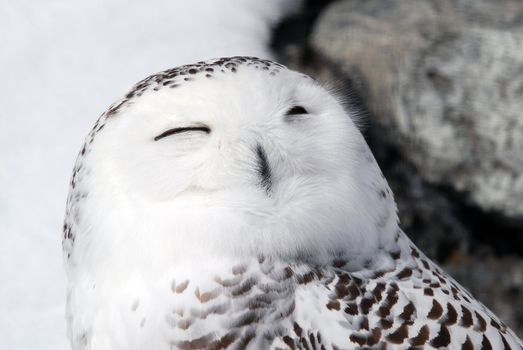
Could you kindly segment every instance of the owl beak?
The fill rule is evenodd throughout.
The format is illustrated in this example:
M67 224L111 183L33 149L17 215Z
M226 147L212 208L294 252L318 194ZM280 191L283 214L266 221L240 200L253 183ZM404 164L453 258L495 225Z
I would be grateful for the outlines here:
M271 173L271 169L264 149L259 143L256 147L257 163L257 171L260 178L260 184L265 190L269 194L271 190L272 182Z

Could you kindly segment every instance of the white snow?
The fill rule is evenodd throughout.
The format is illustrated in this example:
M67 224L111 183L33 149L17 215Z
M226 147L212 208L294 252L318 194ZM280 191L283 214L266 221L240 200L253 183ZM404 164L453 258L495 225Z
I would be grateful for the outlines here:
M75 157L91 125L110 103L117 99L134 83L152 73L179 65L215 57L237 55L271 56L267 46L272 26L283 14L296 9L300 0L155 0L151 1L111 0L16 0L0 0L0 294L0 349L68 349L64 317L65 283L61 252L61 229L69 178Z

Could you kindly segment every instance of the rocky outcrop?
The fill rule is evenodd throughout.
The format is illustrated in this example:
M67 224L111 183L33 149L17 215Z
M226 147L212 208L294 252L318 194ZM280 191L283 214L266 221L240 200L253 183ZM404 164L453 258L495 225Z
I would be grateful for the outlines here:
M321 14L316 23L310 41L312 48L351 79L362 96L375 122L388 129L386 142L398 147L403 156L414 165L424 180L440 185L449 186L461 195L467 202L484 210L498 213L517 222L523 222L523 2L515 0L492 1L464 0L411 0L401 1L367 0L349 0L334 3Z
M349 0L317 2L310 0L302 13L288 20L277 30L274 45L284 63L324 81L337 83L337 92L349 102L352 109L368 115L362 123L364 133L395 195L402 227L419 247L493 310L521 336L523 332L523 101L523 0Z

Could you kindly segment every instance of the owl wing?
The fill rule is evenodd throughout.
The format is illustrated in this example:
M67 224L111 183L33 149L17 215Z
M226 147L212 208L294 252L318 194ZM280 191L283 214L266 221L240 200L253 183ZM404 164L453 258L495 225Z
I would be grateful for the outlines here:
M306 349L322 348L345 349L467 349L523 349L523 344L514 333L489 310L449 276L412 246L408 257L398 257L398 263L394 269L374 272L370 275L349 273L342 265L310 270L311 275L297 274L296 305L293 315L292 330L280 339L291 349L301 348Z

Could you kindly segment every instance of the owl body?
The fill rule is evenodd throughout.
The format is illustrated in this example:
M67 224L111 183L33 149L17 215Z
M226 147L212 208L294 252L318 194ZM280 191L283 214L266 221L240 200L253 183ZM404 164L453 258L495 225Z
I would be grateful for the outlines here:
M411 242L406 248L388 253L399 263L381 269L374 266L355 272L350 272L350 256L339 255L326 266L322 264L284 261L265 257L237 259L207 259L203 256L149 271L137 266L128 274L107 277L105 285L101 277L92 280L92 288L78 287L70 294L69 307L76 309L71 317L73 327L91 330L77 338L76 348L109 349L218 349L222 348L239 349L310 349L323 347L327 349L411 349L468 348L518 349L517 338L500 320L418 251Z
M108 109L99 119L86 140L74 168L65 221L63 248L69 282L67 309L69 335L73 349L191 349L290 348L363 349L454 348L477 349L522 347L516 336L473 297L419 252L399 227L393 196L355 122L334 96L313 79L270 61L248 57L233 57L202 62L158 73L138 83L126 96Z

